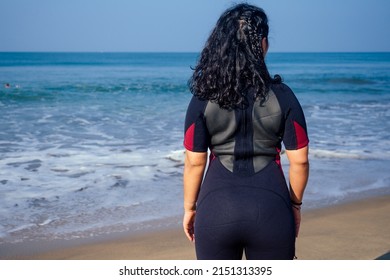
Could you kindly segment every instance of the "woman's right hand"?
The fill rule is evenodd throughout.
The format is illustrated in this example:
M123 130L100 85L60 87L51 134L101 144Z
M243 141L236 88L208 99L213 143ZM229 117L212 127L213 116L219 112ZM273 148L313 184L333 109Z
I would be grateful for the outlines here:
M196 212L195 210L186 210L184 214L183 221L183 228L186 235L188 239L192 242L194 242L195 238L194 233L194 224L195 220Z
M301 206L296 205L292 205L292 209L294 218L295 226L296 238L298 237L299 229L300 229L301 217Z

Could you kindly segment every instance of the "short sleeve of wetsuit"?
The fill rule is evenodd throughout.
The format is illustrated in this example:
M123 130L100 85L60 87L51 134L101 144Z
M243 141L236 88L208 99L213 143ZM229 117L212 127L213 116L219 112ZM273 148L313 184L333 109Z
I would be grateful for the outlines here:
M187 150L195 152L207 152L209 146L210 140L209 134L208 132L204 115L204 111L206 107L208 101L199 100L197 97L193 97L191 100L187 110L185 121L184 142L184 146Z
M307 146L309 142L305 117L301 106L298 100L293 92L289 87L284 84L275 85L274 89L275 93L276 93L283 112L285 122L282 140L286 149L289 150L295 150L303 148Z

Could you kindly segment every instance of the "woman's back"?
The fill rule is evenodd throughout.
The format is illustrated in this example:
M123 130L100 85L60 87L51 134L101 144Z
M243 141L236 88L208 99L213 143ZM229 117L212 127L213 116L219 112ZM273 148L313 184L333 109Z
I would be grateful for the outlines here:
M187 149L195 151L205 151L209 146L213 157L218 157L221 162L229 171L243 175L252 175L261 170L272 161L278 161L282 140L288 149L296 149L307 145L306 124L302 110L293 92L285 85L281 83L272 85L264 100L254 99L252 94L248 94L245 108L224 109L214 102L193 97L188 109L185 127L186 132L184 144Z

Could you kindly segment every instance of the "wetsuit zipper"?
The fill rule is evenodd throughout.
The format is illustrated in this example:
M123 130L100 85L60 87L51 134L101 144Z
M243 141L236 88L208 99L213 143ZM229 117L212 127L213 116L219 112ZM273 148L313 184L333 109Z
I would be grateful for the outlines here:
M247 169L246 163L247 159L247 151L246 147L247 137L247 108L243 108L242 110L241 108L242 123L243 127L242 129L241 148L240 162L239 167L240 165L240 170L243 171Z
M247 124L246 109L244 109L242 110L243 114L243 136L242 147L242 151L243 159L246 159L246 153L245 144L247 136L246 133L247 135Z

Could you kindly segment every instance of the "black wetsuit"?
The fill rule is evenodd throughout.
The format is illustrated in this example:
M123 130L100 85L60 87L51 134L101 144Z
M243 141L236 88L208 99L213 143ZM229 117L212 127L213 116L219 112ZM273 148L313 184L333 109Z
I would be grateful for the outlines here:
M195 223L195 244L197 259L241 259L244 250L247 259L293 259L295 252L295 229L289 193L280 163L281 141L288 150L300 149L308 145L308 141L305 119L300 105L293 92L284 84L273 84L264 102L247 97L248 104L244 109L228 110L222 109L215 103L193 97L188 108L185 123L185 134L184 145L187 150L201 152L211 151L209 166L201 187L197 202L197 211Z

